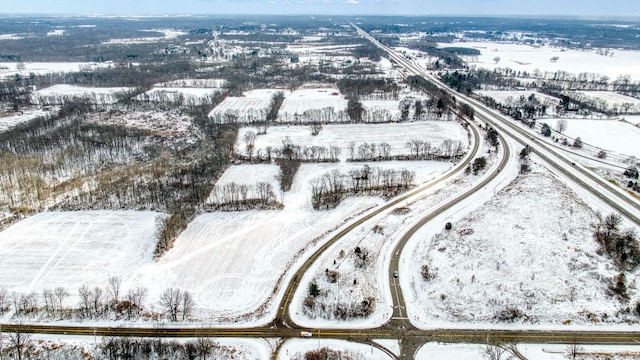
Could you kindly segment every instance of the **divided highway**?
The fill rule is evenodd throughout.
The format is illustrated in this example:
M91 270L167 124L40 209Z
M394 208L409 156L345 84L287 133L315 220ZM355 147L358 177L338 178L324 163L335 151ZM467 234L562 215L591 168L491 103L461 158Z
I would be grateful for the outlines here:
M481 102L453 90L448 87L424 69L397 53L392 49L382 44L363 30L351 23L358 33L386 52L392 60L406 69L409 73L424 77L458 99L466 102L475 110L475 115L490 124L505 135L514 139L524 145L529 145L537 155L557 171L567 177L573 182L587 190L636 226L640 228L640 201L624 190L612 184L591 171L579 165L574 165L573 161L556 149L542 141L538 140L528 132L510 120L488 108Z

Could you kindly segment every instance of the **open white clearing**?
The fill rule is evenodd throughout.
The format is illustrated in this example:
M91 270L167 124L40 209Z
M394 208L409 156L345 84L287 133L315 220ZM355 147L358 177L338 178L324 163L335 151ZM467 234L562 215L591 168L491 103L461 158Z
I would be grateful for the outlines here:
M477 344L465 344L427 343L418 350L415 360L444 359L469 360L481 360L489 358L484 352L486 346ZM586 360L598 360L602 359L613 360L625 360L638 359L640 356L640 348L635 346L579 345L577 359ZM517 344L517 349L522 355L528 359L535 360L541 359L550 360L560 360L571 359L568 355L570 345L554 344ZM506 358L512 353L506 352L502 358Z
M208 98L223 90L219 88L212 88L168 87L157 87L137 96L136 100L144 101L163 102L177 102L199 104L203 103Z
M38 117L42 116L51 115L55 109L48 111L41 109L29 109L16 112L12 112L2 113L0 119L0 132L5 131L15 126L32 120Z
M94 101L95 104L110 104L116 102L117 100L116 94L119 93L131 90L132 89L124 87L102 88L98 88L84 87L64 84L60 84L45 88L37 91L32 94L32 103L43 105L57 105L62 103L64 98L79 97L91 97Z
M275 89L258 89L245 92L242 97L228 97L211 111L209 115L216 123L227 123L232 122L247 123L264 121L271 105L271 100L273 95L283 90Z
M156 218L160 214L153 212L117 211L76 211L74 212L47 212L32 216L17 223L0 233L0 288L26 293L58 287L66 287L72 295L67 304L76 304L77 288L83 285L97 286L106 285L110 276L122 276L124 288L129 275L139 267L152 262L153 253L156 242L155 236Z
M580 137L583 142L600 148L615 152L619 154L632 155L640 158L640 128L627 122L616 120L567 119L568 125L565 134L573 138ZM557 120L551 119L547 122L553 127Z
M356 360L391 360L391 357L373 346L341 340L327 339L293 339L287 340L281 348L280 352L277 358L279 360L298 360L305 359L305 353L309 351L317 350L325 347L331 350L336 351L343 352L343 355L349 355L345 358ZM335 357L328 357L332 359Z
M460 219L451 219L454 228L449 232L442 230L442 224L427 224L412 238L402 254L401 281L410 319L419 328L433 327L447 323L470 324L500 323L498 319L508 309L518 309L522 314L515 322L539 323L559 325L568 320L580 324L587 324L591 321L614 321L621 304L607 294L607 281L618 274L611 261L605 257L596 254L598 246L592 238L590 225L595 219L595 214L575 194L546 171L538 170L525 176L521 176L482 207ZM423 265L427 265L432 278L425 281L420 271Z
M517 71L526 71L530 74L537 69L542 72L549 71L549 72L564 71L574 74L585 73L596 73L607 76L612 79L616 79L619 75L629 75L636 80L640 79L640 66L637 61L640 56L640 51L633 51L615 50L613 56L600 55L593 51L584 51L546 46L536 47L522 44L487 42L457 42L452 45L478 49L482 52L478 59L466 57L469 65L491 69L498 68L510 68ZM559 56L557 62L552 62L551 57ZM496 65L494 57L500 57L500 61ZM442 46L453 46L450 44L438 44Z
M288 93L280 109L278 117L278 121L288 123L292 122L296 123L301 122L317 121L324 122L334 122L338 119L345 122L348 118L346 111L348 101L342 96L337 88L315 88L313 89L304 89L298 90ZM320 110L327 110L325 115Z
M341 149L340 160L346 160L349 156L349 143L354 142L356 147L364 143L372 143L379 144L386 141L391 147L390 155L409 155L410 151L407 146L407 142L414 139L420 139L431 143L433 147L440 146L444 140L462 141L466 145L468 135L466 131L457 121L420 121L419 122L374 124L345 124L325 125L318 135L312 137L310 128L306 126L275 126L269 128L267 134L258 136L255 141L255 151L261 150L263 154L268 146L274 149L282 147L284 141L289 140L293 145L308 146L320 146L327 147L334 146ZM243 127L239 131L236 147L242 154L246 153L246 143L242 140L247 132L257 130L252 127Z

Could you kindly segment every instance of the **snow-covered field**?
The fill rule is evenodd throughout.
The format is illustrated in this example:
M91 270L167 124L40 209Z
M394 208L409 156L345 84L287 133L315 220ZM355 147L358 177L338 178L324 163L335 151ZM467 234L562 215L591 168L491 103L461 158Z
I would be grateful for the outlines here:
M620 113L629 112L636 113L640 112L640 100L632 97L609 91L578 91L574 92L571 92L567 95L580 100L584 99L593 101L594 100L607 104L607 109L618 109Z
M462 141L465 146L468 142L466 130L456 121L420 121L419 122L374 124L347 124L325 125L318 135L312 136L308 126L275 126L269 128L267 134L258 136L255 142L255 151L261 149L263 153L268 146L274 149L282 147L284 141L289 141L293 144L303 146L320 146L327 147L334 146L341 149L341 160L346 160L349 156L350 143L354 142L356 147L364 143L373 143L377 145L384 141L391 146L390 156L408 155L410 151L407 146L407 142L417 138L431 143L433 147L440 146L444 140ZM251 127L242 127L239 132L236 147L240 153L246 153L246 143L242 140L247 132L256 130Z
M259 183L265 183L270 184L275 194L276 193L280 193L280 183L278 179L280 172L278 165L268 165L264 164L246 165L234 165L227 169L223 175L217 182L209 197L208 202L211 203L219 203L219 189L234 182L237 185L245 185L249 187L254 187ZM256 194L252 194L249 198L257 198Z
M286 207L279 211L222 212L204 214L196 218L180 236L171 250L156 263L152 258L155 241L155 213L119 212L54 212L41 214L15 224L0 234L1 242L10 245L2 247L3 269L0 285L14 291L36 291L54 286L65 286L75 295L75 287L85 284L105 284L110 276L117 275L123 278L123 291L139 286L149 287L147 306L158 310L157 300L164 288L177 287L192 292L195 298L197 318L217 324L245 326L266 322L269 315L275 312L275 303L264 304L282 289L282 282L311 249L319 245L323 238L353 216L381 203L381 199L368 197L346 200L334 210L318 212L313 210L310 203L311 191L309 185L311 180L334 169L343 171L360 168L362 164L335 163L331 164L305 164L301 166L290 192L278 195ZM436 176L449 163L417 162L390 162L370 164L398 169L405 166L416 171L416 182L423 182ZM247 179L259 175L258 180L268 175L273 180L275 167L232 167L221 181ZM445 127L458 126L454 123L442 123ZM452 127L452 133L465 133ZM69 299L70 304L75 304L75 300Z
M104 63L71 62L28 62L20 63L21 66L24 65L24 69L18 69L18 63L14 62L0 62L0 77L6 77L13 76L18 73L22 76L27 76L31 73L38 74L43 74L57 72L77 72L112 66L114 64Z
M477 62L473 58L467 57L470 66L476 66L490 69L499 68L510 68L517 71L526 71L530 73L537 69L543 72L547 71L551 72L564 71L574 74L585 73L594 73L607 76L612 79L616 79L619 75L630 75L635 80L640 80L640 63L639 65L640 51L631 51L615 50L613 56L600 55L593 51L582 51L571 49L562 49L545 45L538 47L520 44L489 42L460 42L452 44L438 44L442 46L460 46L474 48L481 51L481 55L477 57ZM558 62L552 62L551 57L559 56ZM500 61L496 65L494 57L500 57Z
M219 88L207 88L173 87L157 87L135 97L138 100L144 101L165 102L177 102L199 104L203 103L207 98L213 96L217 93L223 90Z
M36 118L37 117L53 114L54 110L46 111L42 109L37 109L33 110L23 110L18 112L8 113L4 113L0 114L0 132L5 131L16 125L27 122Z
M153 43L157 42L161 40L168 40L177 38L179 36L188 34L187 32L171 29L155 29L151 30L142 30L140 31L153 32L158 32L163 34L163 36L155 37L157 36L145 37L131 38L111 39L107 41L102 43L103 45L122 44L136 44Z
M110 104L117 101L117 94L132 90L129 88L124 87L102 88L95 88L85 87L63 84L59 84L47 88L41 89L32 93L32 102L36 104L45 105L57 105L61 104L64 98L79 97L88 97L92 98L94 104Z
M230 122L247 123L261 121L265 121L271 104L271 99L273 95L282 90L274 89L260 89L245 92L242 97L227 97L224 101L211 111L209 115L216 123L226 123Z
M406 274L401 282L411 321L420 328L437 326L447 323L499 323L498 318L508 314L508 310L516 309L522 313L516 321L529 323L560 324L567 320L580 324L614 318L621 304L607 294L607 281L618 274L610 260L597 254L598 247L591 235L595 214L578 196L542 168L520 177L479 209L459 219L453 219L453 230L443 231L441 226L429 225L421 229L411 240L403 252L401 274ZM428 267L430 278L426 281L421 273L424 264Z
M92 336L80 336L64 335L66 336L32 334L27 341L30 345L31 357L23 354L23 358L55 360L84 360L88 358L95 359L105 359L104 354L99 347L112 338L103 338ZM271 345L268 340L245 338L211 338L214 347L226 351L218 352L214 351L213 355L216 360L269 360L271 355ZM163 340L166 352L163 358L175 356L169 349L172 344L179 344L192 343L198 340L191 338L182 338L178 339L167 339ZM5 356L7 353L7 342L5 338ZM150 358L155 358L152 351Z
M616 120L601 120L579 119L566 119L568 125L565 134L573 138L579 137L585 143L623 155L640 157L640 128L627 122ZM556 120L552 119L547 122L553 127L555 126ZM640 119L636 117L626 117L631 123L635 119Z
M83 285L96 286L106 286L110 276L120 276L125 280L139 267L153 262L153 253L156 242L155 234L157 213L153 212L118 211L78 211L74 212L47 212L32 216L15 224L0 233L0 288L25 293L58 287L66 287L71 295L66 306L76 305L77 288ZM143 286L154 286L150 283Z
M335 122L337 118L343 121L348 118L346 111L348 101L342 96L337 88L319 88L317 89L305 89L297 90L287 94L279 112L278 121L288 123L293 122L297 123L300 122L304 123L313 121L320 122ZM321 110L332 109L327 114L323 114Z
M342 358L357 360L391 360L392 358L380 350L372 346L364 344L349 342L343 340L323 339L290 339L285 342L280 351L277 358L279 360L299 360L306 359L305 352L321 349L326 347L334 351L339 351L344 353ZM329 359L339 359L336 357L329 357Z
M247 326L266 322L266 316L275 312L277 304L271 303L264 309L263 304L281 290L282 278L292 275L290 270L301 261L311 248L317 246L320 239L345 221L353 214L361 212L380 203L382 199L372 198L361 198L344 201L336 210L318 212L311 209L309 182L320 174L335 168L336 164L305 164L300 167L291 190L283 196L285 209L276 211L219 212L203 214L197 217L177 239L173 248L156 264L145 266L130 277L135 284L162 284L155 286L162 288L171 286L184 288L194 292L199 318L229 325ZM247 315L255 311L259 312L258 316ZM198 265L194 272L194 264Z
M463 344L427 343L418 350L415 360L444 359L469 360L480 360L489 358L485 352L485 346L476 344ZM578 354L577 359L586 360L628 360L640 358L640 348L633 346L579 345L576 350ZM554 344L518 344L517 349L525 358L533 360L543 359L548 360L557 360L570 359L569 353L570 345ZM505 352L502 358L506 358L511 352Z

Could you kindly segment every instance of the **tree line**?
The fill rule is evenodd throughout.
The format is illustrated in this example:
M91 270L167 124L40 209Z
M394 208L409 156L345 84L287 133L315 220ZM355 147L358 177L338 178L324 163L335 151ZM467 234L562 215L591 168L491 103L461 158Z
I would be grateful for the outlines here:
M388 170L375 167L371 169L367 164L360 170L352 170L345 174L335 170L327 173L311 181L312 196L311 200L313 208L317 210L324 209L331 209L337 207L344 197L356 195L373 195L375 194L387 197L392 197L411 188L415 177L415 173L407 170Z
M155 304L160 308L160 313L149 310L146 306L154 306L148 302L148 288L139 286L130 289L124 294L122 287L122 278L114 276L109 278L107 287L81 285L73 295L66 287L44 288L40 293L36 292L23 293L0 288L0 316L10 313L15 318L74 320L103 320L162 319L173 321L186 321L192 314L196 305L192 294L188 291L177 288L168 288L163 291ZM76 299L76 306L70 305L69 299Z

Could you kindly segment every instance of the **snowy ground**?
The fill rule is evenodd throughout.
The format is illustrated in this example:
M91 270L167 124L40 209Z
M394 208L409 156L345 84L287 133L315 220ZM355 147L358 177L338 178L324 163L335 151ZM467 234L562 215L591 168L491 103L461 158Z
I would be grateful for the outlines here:
M420 348L414 359L419 360L442 359L471 360L477 360L488 359L484 352L485 346L476 344L456 344L434 343L428 343ZM636 346L627 346L579 345L577 359L584 360L628 360L640 358L640 348ZM559 360L568 359L569 345L555 344L518 344L517 349L525 358L533 360L543 359L548 360ZM506 358L511 353L507 353L502 357Z
M71 294L67 307L76 304L76 288L83 284L105 284L110 276L122 276L124 292L139 286L150 288L146 307L158 310L157 300L163 290L169 287L176 287L193 292L197 304L195 317L211 324L249 326L263 323L277 310L272 301L265 309L262 305L282 289L282 282L313 248L319 245L325 237L353 216L382 203L380 198L347 199L335 210L318 212L311 209L309 183L313 179L333 169L344 171L363 166L363 164L338 163L334 164L303 164L298 172L291 191L280 196L286 207L280 211L221 212L204 214L196 218L176 241L173 249L156 263L152 258L155 241L155 220L158 214L141 212L51 212L34 216L15 224L0 234L2 257L0 286L11 291L36 291L57 286L67 287ZM423 182L436 176L449 163L417 162L389 162L370 165L394 168L408 167L416 172L416 182ZM274 175L273 168L259 170L260 166L234 167L223 179L246 179L258 173Z
M449 323L485 324L498 322L496 316L509 307L517 308L525 314L516 322L560 324L567 320L580 324L589 324L587 317L592 312L596 321L615 316L621 305L606 294L607 280L618 274L609 259L595 254L598 247L591 237L594 212L574 193L542 168L535 171L517 179L480 208L459 218L452 218L453 230L446 233L440 226L427 225L414 236L404 251L400 274L407 274L401 280L411 321L420 328L431 327ZM426 264L433 275L432 280L424 281L420 269ZM545 209L545 211L531 211L531 209Z
M332 350L344 352L350 356L349 359L358 360L392 360L390 356L372 346L358 343L349 342L341 340L325 339L289 339L283 345L277 358L279 360L300 360L305 359L305 353L309 351L320 349L326 347Z
M378 122L399 121L401 116L400 107L400 102L396 100L362 100L361 102L365 111L363 115L364 122L368 122L370 118L372 122Z
M145 264L151 263L156 240L155 235L157 212L116 211L77 211L75 212L47 212L32 216L17 223L0 233L0 288L23 293L61 286L67 288L72 295L68 300L67 307L77 304L77 288L83 285L97 286L106 285L110 276L121 276L124 280L135 270Z
M270 184L275 194L276 193L280 193L280 183L278 179L280 172L278 165L268 165L264 164L246 165L234 165L227 169L221 178L217 181L215 186L207 201L209 203L217 203L217 190L231 183L235 183L237 185L245 185L251 187L255 187L260 182ZM257 194L250 194L249 198L258 198Z
M552 97L548 95L535 91L486 91L476 91L479 95L488 96L494 98L496 102L505 105L513 104L518 102L521 96L524 96L526 98L533 94L541 103L548 105L547 110L547 114L555 114L555 106L559 105L560 99Z
M274 94L283 90L275 89L259 89L245 92L242 97L228 97L220 104L210 112L209 117L213 119L216 123L225 123L231 121L226 119L227 115L232 115L235 122L243 123L248 122L265 121L267 113L271 104L271 99Z
M640 99L620 94L615 92L605 91L577 91L575 92L569 92L568 95L574 98L580 99L592 100L590 101L596 100L607 104L607 109L618 109L621 113L625 113L625 106L627 112L636 113L640 112Z
M193 123L191 117L179 111L167 111L163 112L155 111L134 111L124 113L120 112L108 113L98 113L88 118L87 121L103 125L116 125L130 128L146 130L164 138L192 143L198 140L196 127Z
M96 347L101 345L106 338L90 336L73 336L67 335L63 336L53 335L31 335L28 341L32 345L36 353L41 356L37 358L45 358L49 360L80 360L87 359L87 355L91 357L101 353ZM232 354L232 358L226 357L219 360L233 359L244 360L269 360L272 353L271 346L267 340L260 339L240 338L214 338L210 339L219 346L229 349ZM167 339L163 340L166 345L171 342L180 343L184 343L196 340L197 339L182 338L180 339ZM7 342L5 338L5 351Z
M373 327L383 325L390 318L392 302L388 278L390 254L397 241L410 226L441 204L445 200L467 189L475 182L479 181L480 176L461 177L459 175L449 180L438 184L425 193L404 202L395 208L384 212L354 229L326 251L322 255L304 275L296 292L290 308L291 319L301 326L313 328L330 328ZM337 320L332 314L332 309L338 304L354 304L370 296L375 299L375 309L369 317L346 320ZM321 294L315 298L317 306L311 310L303 304L305 299L309 294L309 286L313 281L318 285ZM363 267L357 266L355 252L356 246L367 252L370 259L369 264ZM434 172L431 178L423 176L416 180L419 186L441 176ZM339 273L338 280L334 283L327 275L327 270ZM330 311L322 310L321 304L325 304ZM415 170L418 166L413 165L407 169ZM508 176L509 171L503 171L501 175ZM494 161L489 158L488 169Z
M168 40L177 38L179 36L188 34L187 32L170 29L154 29L152 30L142 30L140 31L153 32L159 32L163 34L163 36L140 37L136 38L131 38L111 39L107 41L102 43L103 45L122 44L136 44L153 43L157 42L161 40Z
M18 69L18 63L14 62L2 62L0 65L0 77L6 77L13 76L18 73L22 76L27 76L31 73L38 74L36 75L57 72L77 72L112 66L114 64L102 63L72 62L31 62L19 63L24 65L24 69Z
M281 148L285 140L289 139L294 145L307 146L322 146L326 147L335 146L341 148L341 160L346 160L349 156L349 146L351 142L355 142L356 150L358 145L365 143L372 143L379 144L384 141L391 146L391 156L409 154L409 148L405 145L409 140L418 139L430 142L435 147L439 146L445 140L461 141L467 145L467 131L456 121L421 121L420 122L375 124L348 124L324 125L318 136L312 136L310 128L306 126L275 126L269 128L267 134L258 136L255 142L255 151L261 149L264 154L266 147ZM236 148L241 154L246 154L246 143L242 140L248 131L257 131L251 127L242 127L239 132Z
M627 122L616 120L600 120L578 119L566 119L568 126L564 133L573 138L580 137L583 142L600 148L629 156L633 155L640 158L640 148L638 145L640 142L640 127L635 126ZM555 127L557 119L548 119L549 126ZM632 121L634 117L626 117Z
M218 88L201 88L179 87L157 87L137 96L135 100L148 101L163 102L168 100L170 102L176 102L181 99L183 103L188 103L201 104L206 98L214 95L218 92L222 92L222 89Z
M510 68L516 71L526 71L530 73L537 69L543 72L547 71L551 72L564 71L574 74L585 73L596 73L607 76L612 79L616 79L620 75L630 75L635 80L640 79L640 66L637 60L640 56L640 51L630 51L616 50L613 56L600 55L593 51L583 51L571 49L563 49L547 46L536 47L527 45L507 43L485 42L460 42L452 44L438 44L442 46L463 46L477 49L481 51L481 55L477 57L477 61L472 57L466 57L470 66L476 66L489 69L500 68ZM557 62L551 62L551 57L558 56ZM494 57L501 57L500 61L496 65Z
M278 121L287 123L292 122L297 122L322 121L317 114L317 111L331 108L333 113L338 114L343 113L344 117L347 107L347 100L342 96L337 88L318 88L316 89L300 89L287 94L279 112Z
M221 79L179 79L157 84L155 84L154 87L160 87L197 88L207 88L212 89L223 88L227 84L227 80Z
M56 85L36 91L32 95L32 102L36 104L47 105L56 105L61 104L63 98L72 97L92 97L94 104L110 104L117 101L115 94L131 90L132 89L123 87L105 88L95 88L75 86L74 85L60 84L61 85Z
M380 198L360 198L345 201L335 210L319 212L313 211L310 202L309 180L337 166L333 164L300 166L291 191L283 195L285 209L278 211L220 212L204 214L196 218L178 238L174 247L157 263L145 265L130 277L137 285L154 284L159 288L175 286L191 290L195 295L200 319L231 325L248 326L266 322L265 316L276 311L275 303L270 303L267 308L261 308L262 304L280 292L283 278L291 275L289 269L296 268L310 249L316 246L326 234L342 224L352 214L356 214L380 203ZM248 314L256 310L260 313L258 317ZM198 264L198 269L195 273L193 264Z
M19 124L27 122L41 116L51 115L55 110L46 111L41 109L34 109L32 110L29 109L16 112L12 112L0 113L0 132L5 131Z

